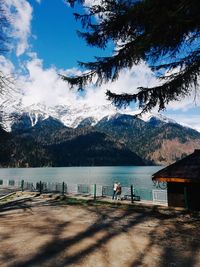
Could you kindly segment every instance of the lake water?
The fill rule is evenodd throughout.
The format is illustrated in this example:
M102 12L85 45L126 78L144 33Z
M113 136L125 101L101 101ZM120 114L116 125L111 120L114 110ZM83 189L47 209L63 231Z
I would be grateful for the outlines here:
M119 166L115 167L79 167L39 168L0 168L0 179L13 180L24 180L28 182L39 182L40 180L44 182L61 182L77 184L87 184L108 185L112 185L116 181L120 182L122 186L126 187L132 185L136 188L140 188L151 189L155 188L155 187L151 179L151 175L159 170L164 167L156 166Z

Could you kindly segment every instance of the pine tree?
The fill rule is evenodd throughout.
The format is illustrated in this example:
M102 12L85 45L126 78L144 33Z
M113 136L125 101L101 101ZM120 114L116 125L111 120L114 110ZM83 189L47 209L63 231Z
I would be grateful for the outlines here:
M157 106L160 110L164 109L170 101L182 99L185 95L190 95L193 89L198 90L198 80L200 72L200 0L169 0L165 1L155 0L99 0L100 4L96 4L87 8L86 12L82 14L74 13L76 19L80 20L85 30L84 32L78 32L79 36L85 39L88 45L94 46L105 49L110 41L117 45L117 48L113 55L108 57L96 57L93 62L79 62L79 65L87 70L83 75L71 77L62 76L62 78L73 86L77 86L81 90L96 77L96 85L101 85L103 82L114 81L118 78L120 71L125 68L130 68L144 61L148 64L157 77L161 81L161 85L149 88L142 87L138 88L138 92L133 94L116 94L108 90L106 94L111 101L117 106L127 105L132 101L138 102L143 112L148 111ZM72 7L77 3L84 5L85 0L69 0L67 1Z

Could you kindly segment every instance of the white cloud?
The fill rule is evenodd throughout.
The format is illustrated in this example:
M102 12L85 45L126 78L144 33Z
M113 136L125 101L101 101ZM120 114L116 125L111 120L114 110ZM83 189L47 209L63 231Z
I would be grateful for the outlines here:
M121 71L117 80L113 82L109 82L105 84L102 84L100 87L96 88L89 86L87 87L86 92L85 98L81 101L85 101L88 105L92 106L99 105L101 102L103 106L104 105L110 103L106 98L105 92L108 90L112 91L112 92L120 94L121 93L128 93L132 94L137 92L137 88L140 86L152 86L158 83L158 82L153 75L151 71L145 63L142 63L141 65L135 66L131 69L130 70L126 69Z
M70 105L77 97L75 93L71 90L69 88L65 82L61 80L57 73L57 70L53 67L45 69L41 60L36 57L32 57L25 65L27 71L27 75L22 75L18 77L18 87L22 90L23 94L23 105L29 105L42 102L49 106L53 106L59 104L65 103L66 105Z
M13 63L2 55L0 55L0 71L4 73L5 75L10 76L11 76L12 73L14 73L14 68L15 70Z
M194 129L195 129L200 132L200 115L196 114L192 114L194 113L194 107L187 111L189 112L184 112L173 114L168 113L170 114L168 116L184 126L190 127ZM196 110L196 113L198 113L198 110ZM166 115L167 117L167 112Z
M16 86L22 91L23 97L23 105L29 105L42 102L49 106L61 104L76 106L77 105L86 105L92 107L111 104L106 98L105 93L108 89L116 93L124 93L122 92L132 93L136 92L138 86L145 85L149 85L153 86L156 82L156 81L147 65L142 64L129 70L123 70L120 74L118 80L112 83L108 83L96 88L92 85L88 86L83 95L78 94L76 89L70 89L70 86L58 77L58 72L67 75L77 75L81 74L81 71L75 68L65 70L61 69L57 69L54 67L44 68L42 60L38 58L36 53L28 53L29 61L24 62L25 74L18 75Z
M16 40L17 43L16 48L16 55L19 56L23 54L29 47L28 38L30 37L31 33L32 8L31 5L25 0L6 0L4 4L4 8L11 24L12 29L10 33L12 37Z
M101 0L85 0L85 6L89 6L87 7L92 6L96 5L101 4Z
M179 111L186 111L190 109L196 107L194 106L199 107L200 105L200 97L198 93L193 90L190 95L186 96L185 98L181 98L181 100L179 101L173 101L168 104L167 107L168 110Z

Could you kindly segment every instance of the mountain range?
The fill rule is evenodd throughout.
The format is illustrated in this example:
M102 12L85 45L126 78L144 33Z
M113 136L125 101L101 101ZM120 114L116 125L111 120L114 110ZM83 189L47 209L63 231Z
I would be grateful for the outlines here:
M113 106L104 106L92 108L82 107L71 109L65 106L59 106L48 108L44 105L35 105L25 109L5 115L3 121L4 128L0 132L0 166L5 167L29 167L52 166L103 166L126 165L164 165L169 164L193 152L193 150L200 147L200 133L193 129L181 125L174 121L160 115L152 115L145 118L141 118L131 114L117 113Z

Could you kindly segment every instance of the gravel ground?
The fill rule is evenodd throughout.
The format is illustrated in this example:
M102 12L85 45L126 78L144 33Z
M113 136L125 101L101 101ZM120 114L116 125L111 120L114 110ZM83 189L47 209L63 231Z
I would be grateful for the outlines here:
M105 267L137 267L141 266L148 267L187 267L200 266L200 219L198 216L194 217L190 214L179 211L155 210L148 208L121 206L113 203L108 205L103 204L97 205L73 205L51 199L40 197L27 196L19 196L16 200L9 203L0 204L0 266L17 266L21 267L38 266L53 266L51 267L64 266Z

